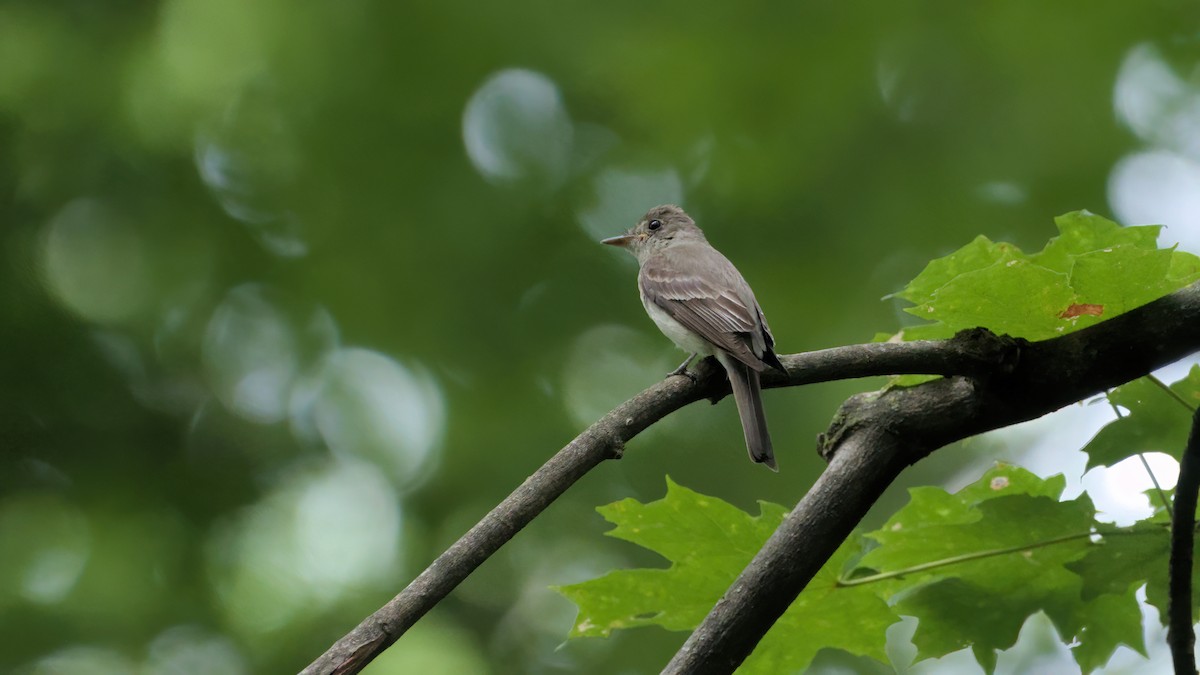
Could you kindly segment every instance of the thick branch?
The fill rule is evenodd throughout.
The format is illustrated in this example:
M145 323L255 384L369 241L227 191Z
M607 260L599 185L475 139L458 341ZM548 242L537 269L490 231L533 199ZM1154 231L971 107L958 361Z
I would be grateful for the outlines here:
M848 400L819 442L824 456L833 458L829 467L729 589L667 667L665 673L732 673L854 528L865 513L903 468L946 444L993 429L1032 419L1148 373L1200 349L1200 283L1103 323L1055 339L1023 345L1011 368L994 376L950 377L910 388L898 388L858 395Z
M1167 641L1170 647L1176 675L1197 675L1194 651L1195 636L1192 612L1192 585L1195 518L1200 481L1200 409L1193 416L1192 428L1181 462L1173 510L1169 567L1169 621Z
M696 382L686 377L668 377L612 411L573 440L448 549L397 596L358 625L303 671L304 675L357 673L391 644L481 564L586 473L604 460L619 457L625 442L670 413L701 398L717 399L729 392L728 383L708 361L695 368ZM1009 367L1017 353L1017 342L982 331L967 331L953 339L939 342L877 343L849 346L781 357L789 373L768 376L763 384L770 387L791 386L841 379L892 374L979 374Z

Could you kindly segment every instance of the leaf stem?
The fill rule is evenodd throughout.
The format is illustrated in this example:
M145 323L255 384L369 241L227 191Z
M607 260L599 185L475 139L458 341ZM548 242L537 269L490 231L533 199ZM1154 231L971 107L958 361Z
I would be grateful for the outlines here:
M1144 376L1164 391L1192 413L1196 412L1196 407L1190 403L1168 385L1152 374L1148 374Z
M1158 531L1159 528L1143 528L1133 529L1090 530L1086 532L1074 533L1044 540L1016 546L974 552L928 562L902 569L849 579L841 576L837 581L837 587L847 587L867 584L939 568L965 562L1040 548L1098 535L1103 536L1142 534Z
M1138 452L1137 455L1149 477L1165 510L1169 516L1172 512L1172 507L1155 475L1152 470L1143 452ZM1105 392L1108 403L1113 410L1118 419L1124 418L1125 416L1120 409L1109 397L1111 390Z
M1137 455L1145 470L1149 476L1166 513L1170 516L1172 513L1172 507L1150 466L1144 454L1138 451Z

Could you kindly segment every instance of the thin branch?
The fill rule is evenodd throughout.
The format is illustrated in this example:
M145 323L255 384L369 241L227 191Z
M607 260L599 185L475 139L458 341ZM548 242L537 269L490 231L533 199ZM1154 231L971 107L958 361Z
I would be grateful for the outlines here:
M1192 591L1193 555L1197 498L1200 491L1200 410L1193 415L1193 422L1187 445L1182 458L1175 494L1175 505L1172 520L1169 572L1168 643L1170 647L1176 675L1197 675L1194 648L1195 638L1192 611Z
M909 465L948 444L983 432L1033 419L1148 373L1200 349L1200 286L1200 282L1125 314L1059 338L1024 345L1011 369L989 376L949 377L908 388L895 388L853 396L842 406L829 430L819 438L820 451L831 463L662 672L674 674L731 673L752 651L758 642L851 532L889 484Z
M696 381L686 377L668 377L613 410L569 443L441 555L404 590L333 645L303 671L303 675L357 673L398 638L504 544L589 471L605 460L619 458L625 443L652 424L685 405L706 398L717 400L729 392L728 383L709 362L701 362L694 370ZM773 374L763 379L766 387L794 386L841 379L898 374L930 374L937 375L980 374L1008 368L1013 363L1021 342L977 330L964 332L950 340L932 342L876 343L848 346L780 357L789 374Z

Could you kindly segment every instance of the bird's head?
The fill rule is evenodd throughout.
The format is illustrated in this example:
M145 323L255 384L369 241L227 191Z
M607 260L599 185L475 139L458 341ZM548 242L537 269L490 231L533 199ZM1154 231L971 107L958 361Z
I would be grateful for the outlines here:
M624 248L640 259L678 240L693 239L704 240L704 235L692 219L683 209L675 205L661 205L651 209L640 219L636 225L624 234L602 240L602 243Z

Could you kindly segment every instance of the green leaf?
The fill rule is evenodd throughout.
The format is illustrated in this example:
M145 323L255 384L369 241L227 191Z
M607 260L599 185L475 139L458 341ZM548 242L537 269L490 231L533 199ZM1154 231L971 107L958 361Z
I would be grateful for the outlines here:
M1105 593L1086 600L1081 595L1083 580L1067 566L1085 557L1094 547L1088 537L1094 526L1094 509L1086 495L1069 501L1059 501L1065 480L1060 476L1044 480L1016 467L997 465L975 483L952 495L932 486L911 490L911 501L878 530L865 535L879 545L862 557L859 565L884 572L905 570L937 561L958 561L874 584L892 599L899 613L918 617L919 623L913 638L920 658L934 658L970 646L980 664L990 673L995 667L997 651L1012 647L1025 620L1035 612L1044 611L1067 641L1074 641L1076 660L1086 672L1104 663L1120 643L1142 650L1141 615L1131 589L1122 587L1119 598Z
M1003 262L1023 255L1017 248L1009 244L992 242L987 237L979 235L969 244L949 255L930 262L922 272L901 292L897 296L917 304L923 303L946 284L963 274L989 267L999 262Z
M1156 243L1161 226L1124 227L1094 214L1080 211L1063 215L1055 220L1060 232L1041 252L1029 256L1011 244L993 242L982 236L952 254L933 261L898 295L916 305L905 310L932 323L903 330L905 340L944 338L964 328L983 326L993 331L1034 340L1045 339L1086 327L1140 306L1200 279L1200 258L1171 248L1158 249Z
M1064 331L1066 324L1060 316L1073 302L1075 295L1068 283L1068 275L1018 259L1013 259L981 269L962 274L942 286L929 301L907 311L922 318L938 321L956 330L969 327L984 326L998 333L1037 339L1052 337Z
M1039 591L1040 598L1034 598L1015 583L1007 588L996 585L985 585L959 578L947 578L925 587L900 602L898 608L902 614L911 613L919 618L918 631L914 639L922 656L969 647L982 667L989 673L995 670L998 644L1006 649L1014 644L1027 617L1039 611L1045 612L1069 643L1074 636L1073 654L1082 671L1087 673L1107 663L1118 646L1125 645L1146 656L1142 626L1142 614L1132 589L1123 596L1103 595L1090 602L1081 602L1078 597L1078 580L1058 588L1060 573ZM956 624L955 617L967 617L966 625Z
M1092 547L1084 558L1068 564L1069 568L1082 579L1082 596L1084 600L1091 600L1103 595L1123 595L1142 586L1153 576L1159 575L1165 580L1167 572L1167 558L1169 554L1169 532L1165 526L1145 524L1143 520L1138 526L1104 536L1101 541Z
M723 501L683 488L668 479L666 497L644 505L630 498L598 509L616 527L608 533L659 553L672 563L667 569L616 570L597 579L556 589L580 608L571 636L608 636L612 630L657 624L669 630L689 630L697 626L782 520L787 511L781 506L760 501L761 515L752 516ZM886 662L884 631L899 618L869 587L838 588L839 572L857 550L857 543L844 544L764 638L739 672L748 673L794 672L806 669L819 649L829 647Z
M1169 599L1168 588L1169 530L1158 515L1103 537L1102 543L1093 547L1087 556L1068 566L1083 579L1083 598L1088 599L1127 593L1145 585L1147 602L1158 609L1161 622L1166 625ZM1200 567L1193 566L1193 588L1200 588ZM1193 617L1200 612L1200 596L1193 594L1192 603ZM1193 555L1200 556L1200 541Z
M1104 427L1082 450L1090 456L1086 467L1111 466L1135 454L1149 452L1163 452L1177 458L1181 458L1191 424L1191 416L1187 408L1148 378L1141 378L1111 390L1107 399L1128 412ZM1200 404L1200 366L1194 366L1186 377L1170 385L1171 390L1193 406Z
M1147 499L1151 508L1153 509L1153 514L1142 522L1148 523L1152 522L1164 524L1169 526L1171 519L1171 514L1168 505L1173 503L1175 488L1163 488L1161 489L1152 487L1146 490L1142 493Z
M1123 595L1103 595L1090 602L1079 605L1073 618L1079 632L1078 644L1071 647L1072 653L1085 674L1107 664L1118 647L1123 645L1135 650L1144 657L1148 656L1145 646L1142 625L1143 616L1135 594L1135 590L1131 589Z
M1037 264L1062 272L1071 272L1073 257L1111 247L1126 246L1140 249L1153 250L1157 248L1157 238L1162 228L1156 225L1124 227L1112 221L1087 211L1076 211L1059 216L1054 221L1061 235L1051 239L1042 251L1032 256L1031 260Z
M975 482L952 494L933 486L922 486L909 489L910 502L898 511L878 530L863 536L883 544L903 545L914 532L930 527L940 528L949 525L969 524L977 522L983 513L976 507L987 500L1011 496L1039 496L1057 500L1065 487L1065 478L1059 475L1043 479L1024 469L1009 464L997 463ZM931 556L918 556L923 561L927 561ZM913 563L898 563L900 567Z
M1168 277L1176 287L1184 287L1200 278L1200 258L1190 253L1175 251L1171 261L1171 265L1168 271Z
M780 506L760 501L761 514L755 518L722 500L700 494L667 480L667 494L663 499L644 504L630 498L596 509L616 527L606 534L654 551L673 563L669 569L618 570L588 582L556 588L581 608L570 636L608 636L612 630L657 624L669 630L688 630L696 627L781 521L786 511Z
M1118 246L1076 256L1071 271L1070 286L1085 304L1101 305L1103 313L1098 316L1080 315L1073 324L1072 329L1078 329L1136 308L1168 293L1179 286L1167 277L1173 253L1169 249L1149 250L1126 246Z

